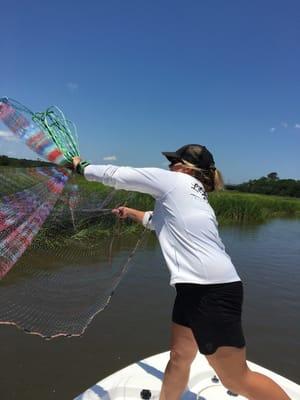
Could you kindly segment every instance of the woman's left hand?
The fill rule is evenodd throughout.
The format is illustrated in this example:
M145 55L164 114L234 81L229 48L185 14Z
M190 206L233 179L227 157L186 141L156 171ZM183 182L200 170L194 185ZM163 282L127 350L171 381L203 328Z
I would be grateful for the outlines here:
M72 160L73 164L73 169L76 170L77 165L81 162L81 158L77 156L75 156L75 158L74 156Z

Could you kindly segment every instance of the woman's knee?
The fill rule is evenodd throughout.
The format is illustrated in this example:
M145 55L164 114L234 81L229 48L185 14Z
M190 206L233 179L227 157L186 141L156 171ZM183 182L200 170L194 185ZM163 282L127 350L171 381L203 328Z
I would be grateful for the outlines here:
M196 342L192 331L190 328L173 323L172 326L171 345L170 358L170 362L174 364L187 365L191 364L197 354L198 348L197 342Z
M196 357L197 351L196 349L188 349L190 350L184 349L172 348L170 352L170 361L175 364L181 364L190 365Z

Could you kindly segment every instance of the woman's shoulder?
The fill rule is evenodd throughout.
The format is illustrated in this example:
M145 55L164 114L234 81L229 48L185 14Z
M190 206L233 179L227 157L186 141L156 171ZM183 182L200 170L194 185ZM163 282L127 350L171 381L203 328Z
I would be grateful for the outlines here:
M189 174L180 172L176 172L176 174L180 180L184 181L182 182L187 182L196 187L199 187L203 189L204 191L204 186L200 180Z
M129 168L138 172L146 176L151 176L159 178L171 179L172 180L177 179L178 175L176 172L168 170L162 168L154 167L144 167L140 168L130 167L126 167L124 168Z

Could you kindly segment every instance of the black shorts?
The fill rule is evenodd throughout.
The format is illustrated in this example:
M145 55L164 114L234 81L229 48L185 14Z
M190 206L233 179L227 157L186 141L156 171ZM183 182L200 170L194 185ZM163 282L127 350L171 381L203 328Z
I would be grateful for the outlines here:
M241 319L243 296L243 285L241 281L231 283L200 285L202 284L179 283L175 285L177 293L173 310L172 321L177 324L191 328L201 353L205 355L211 355L221 346L231 346L241 348L245 346L245 341L242 328Z

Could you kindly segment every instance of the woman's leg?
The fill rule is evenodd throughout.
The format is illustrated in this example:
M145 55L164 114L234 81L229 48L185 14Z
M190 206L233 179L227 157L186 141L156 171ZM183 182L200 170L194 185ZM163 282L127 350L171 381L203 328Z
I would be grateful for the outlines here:
M248 367L246 361L246 348L241 349L233 347L219 347L213 355L207 356L207 359L209 363L213 368L225 387L233 392L244 396L250 400L292 400L288 396L273 380L262 374L251 371Z
M171 334L171 344L170 359L165 370L163 382L160 395L160 400L175 400L180 399L180 397L186 388L188 383L191 364L197 353L198 347L191 329L175 323L172 323Z

